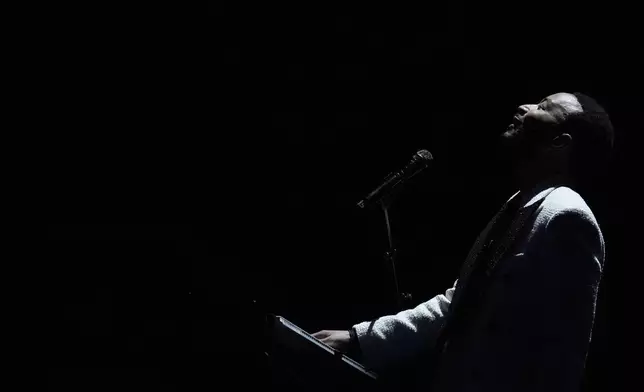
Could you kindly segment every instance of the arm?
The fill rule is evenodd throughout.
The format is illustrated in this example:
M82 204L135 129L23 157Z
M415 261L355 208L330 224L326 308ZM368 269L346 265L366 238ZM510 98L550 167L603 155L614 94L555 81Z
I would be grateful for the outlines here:
M535 375L540 384L540 391L560 391L578 388L582 378L594 320L598 288L601 278L604 255L604 242L599 228L592 218L582 211L568 210L557 214L550 219L545 230L546 239L540 259L544 271L548 270L552 273L543 281L542 313L549 314L548 323L544 323L543 338L537 358L539 373Z
M432 348L435 341L438 336L438 332L447 313L456 285L456 281L453 287L447 290L445 295L440 294L413 309L406 310L394 315L384 316L372 321L359 323L353 326L361 354L360 358L362 363L368 368L379 369L397 361L406 359L426 349Z

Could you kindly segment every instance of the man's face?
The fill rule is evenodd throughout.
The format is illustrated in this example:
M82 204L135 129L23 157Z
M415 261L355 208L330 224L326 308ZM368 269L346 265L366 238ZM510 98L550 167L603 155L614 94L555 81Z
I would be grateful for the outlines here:
M582 107L574 95L566 93L557 93L546 97L537 104L526 104L519 106L518 110L511 123L506 130L500 137L499 143L500 153L514 164L519 164L533 160L540 154L554 146L553 140L558 134L558 127L569 114L582 111Z

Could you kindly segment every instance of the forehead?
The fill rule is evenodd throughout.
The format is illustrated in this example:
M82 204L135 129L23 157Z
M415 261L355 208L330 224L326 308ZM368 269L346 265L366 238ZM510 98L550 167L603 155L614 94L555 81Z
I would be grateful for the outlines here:
M548 100L553 104L560 107L569 113L582 112L583 110L580 103L577 99L573 94L565 93L558 93L547 96L544 100Z

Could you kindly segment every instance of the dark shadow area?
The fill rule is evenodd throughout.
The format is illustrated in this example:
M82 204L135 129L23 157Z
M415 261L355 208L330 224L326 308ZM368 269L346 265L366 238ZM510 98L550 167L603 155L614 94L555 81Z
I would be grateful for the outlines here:
M323 329L340 329L390 313L394 302L390 273L382 258L388 244L382 212L361 210L354 205L419 149L429 149L435 158L434 166L407 184L390 210L401 290L413 294L412 304L421 303L451 287L476 236L513 192L507 170L493 154L495 138L505 129L517 106L559 91L581 91L597 99L608 110L616 130L612 175L586 198L598 220L606 243L606 261L582 391L619 390L638 374L629 358L639 353L630 340L639 324L626 321L639 303L638 288L639 198L638 184L642 139L641 92L633 88L641 79L641 56L636 49L634 14L609 4L579 12L574 8L552 12L529 5L508 10L486 4L472 8L456 2L410 6L346 5L211 4L206 18L213 28L184 38L175 10L159 7L159 13L119 11L112 17L85 18L78 29L62 26L54 57L62 69L52 77L65 93L55 99L66 107L47 118L64 130L46 133L45 167L50 179L46 201L53 223L47 229L44 295L52 311L46 354L50 390L112 390L199 391L271 385L264 348L263 315L268 312L284 316L310 333ZM196 64L219 64L223 53L225 70L214 66L202 75ZM177 224L139 224L126 222L189 222Z

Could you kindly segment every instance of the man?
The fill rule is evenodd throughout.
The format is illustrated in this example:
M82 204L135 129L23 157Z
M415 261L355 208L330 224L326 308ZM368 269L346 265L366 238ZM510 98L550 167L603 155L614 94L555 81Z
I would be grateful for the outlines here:
M604 262L604 239L593 213L577 191L587 184L609 155L613 144L613 129L608 115L591 97L578 93L556 93L535 104L521 105L509 128L500 136L499 150L507 159L519 189L481 233L463 266L453 287L413 309L354 325L349 331L321 331L312 335L336 349L355 357L372 370L385 371L405 363L433 358L432 362L424 362L416 383L433 392L482 391L570 391L579 389L593 326L597 293ZM434 353L429 358L420 353Z

